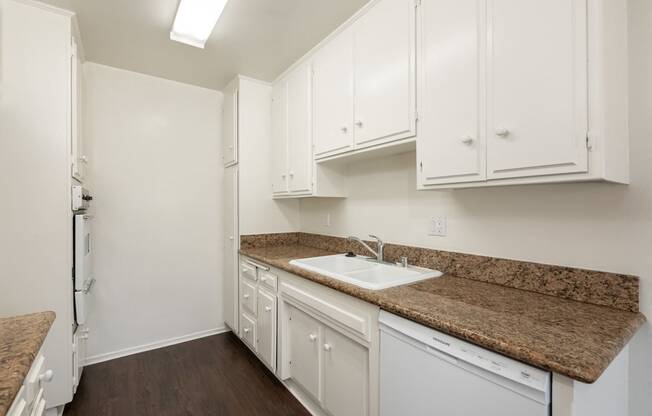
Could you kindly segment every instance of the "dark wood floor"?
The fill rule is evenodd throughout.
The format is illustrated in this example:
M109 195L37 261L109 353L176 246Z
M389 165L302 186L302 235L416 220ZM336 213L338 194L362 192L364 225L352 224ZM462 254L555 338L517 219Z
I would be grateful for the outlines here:
M63 416L156 416L185 415L246 416L251 415L308 416L308 412L239 340L231 332L130 356L86 367L80 385L72 403L66 406Z

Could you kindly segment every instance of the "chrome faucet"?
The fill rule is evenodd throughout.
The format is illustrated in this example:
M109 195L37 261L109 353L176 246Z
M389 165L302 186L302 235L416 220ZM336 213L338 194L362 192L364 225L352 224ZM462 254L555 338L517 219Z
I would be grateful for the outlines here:
M384 242L378 237L374 235L369 235L369 237L376 239L377 247L377 251L373 249L362 240L358 237L352 236L347 237L347 241L354 241L359 243L369 251L375 256L378 262L384 262Z

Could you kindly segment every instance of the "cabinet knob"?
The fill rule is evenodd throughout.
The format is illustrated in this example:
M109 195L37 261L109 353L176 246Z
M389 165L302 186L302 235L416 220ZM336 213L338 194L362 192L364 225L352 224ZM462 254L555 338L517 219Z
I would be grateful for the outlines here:
M294 177L294 172L290 171L289 174L290 177Z
M506 137L510 134L509 130L503 127L495 129L495 133L496 135L502 137Z
M86 164L87 162L88 164L88 158L86 156L82 156L79 158L79 162L80 160L81 162Z
M340 129L343 133L347 133L348 132L348 128L345 126L341 127Z
M316 341L317 337L315 334L310 334L309 336L309 340L312 342Z
M53 370L50 369L39 375L39 381L44 382L51 382L54 376L54 374Z
M282 174L281 176L284 180L286 178L286 174Z
M233 236L229 236L229 240L233 241L234 239L234 237Z
M474 141L474 139L470 136L465 136L461 138L462 143L463 143L467 145L471 145Z
M266 306L265 309L266 312L269 312L273 309L269 306Z
M227 147L229 148L227 149L232 150L233 148L233 146L231 145Z
M249 328L244 328L243 331L245 334L250 332L252 330Z
M324 344L323 348L324 348L325 351L331 351L332 347L330 344Z
M244 294L243 297L245 299L247 299L251 296L248 294Z
M362 121L358 120L359 121L355 121L357 122L355 123L357 127L361 128L363 125Z

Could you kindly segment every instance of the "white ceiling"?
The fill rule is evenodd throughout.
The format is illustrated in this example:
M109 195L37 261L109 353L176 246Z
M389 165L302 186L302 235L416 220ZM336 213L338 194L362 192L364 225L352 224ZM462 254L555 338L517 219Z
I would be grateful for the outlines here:
M203 50L171 41L169 35L179 0L43 0L48 3L75 11L78 15L86 59L94 62L214 89L221 89L236 73L271 82L290 65L365 4L369 0L230 0Z

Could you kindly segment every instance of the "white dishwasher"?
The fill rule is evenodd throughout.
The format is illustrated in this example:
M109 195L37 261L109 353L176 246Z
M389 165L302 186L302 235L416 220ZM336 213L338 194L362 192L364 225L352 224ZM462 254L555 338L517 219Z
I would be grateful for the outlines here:
M547 372L482 348L381 310L380 318L380 416L549 416L551 411L551 374Z

